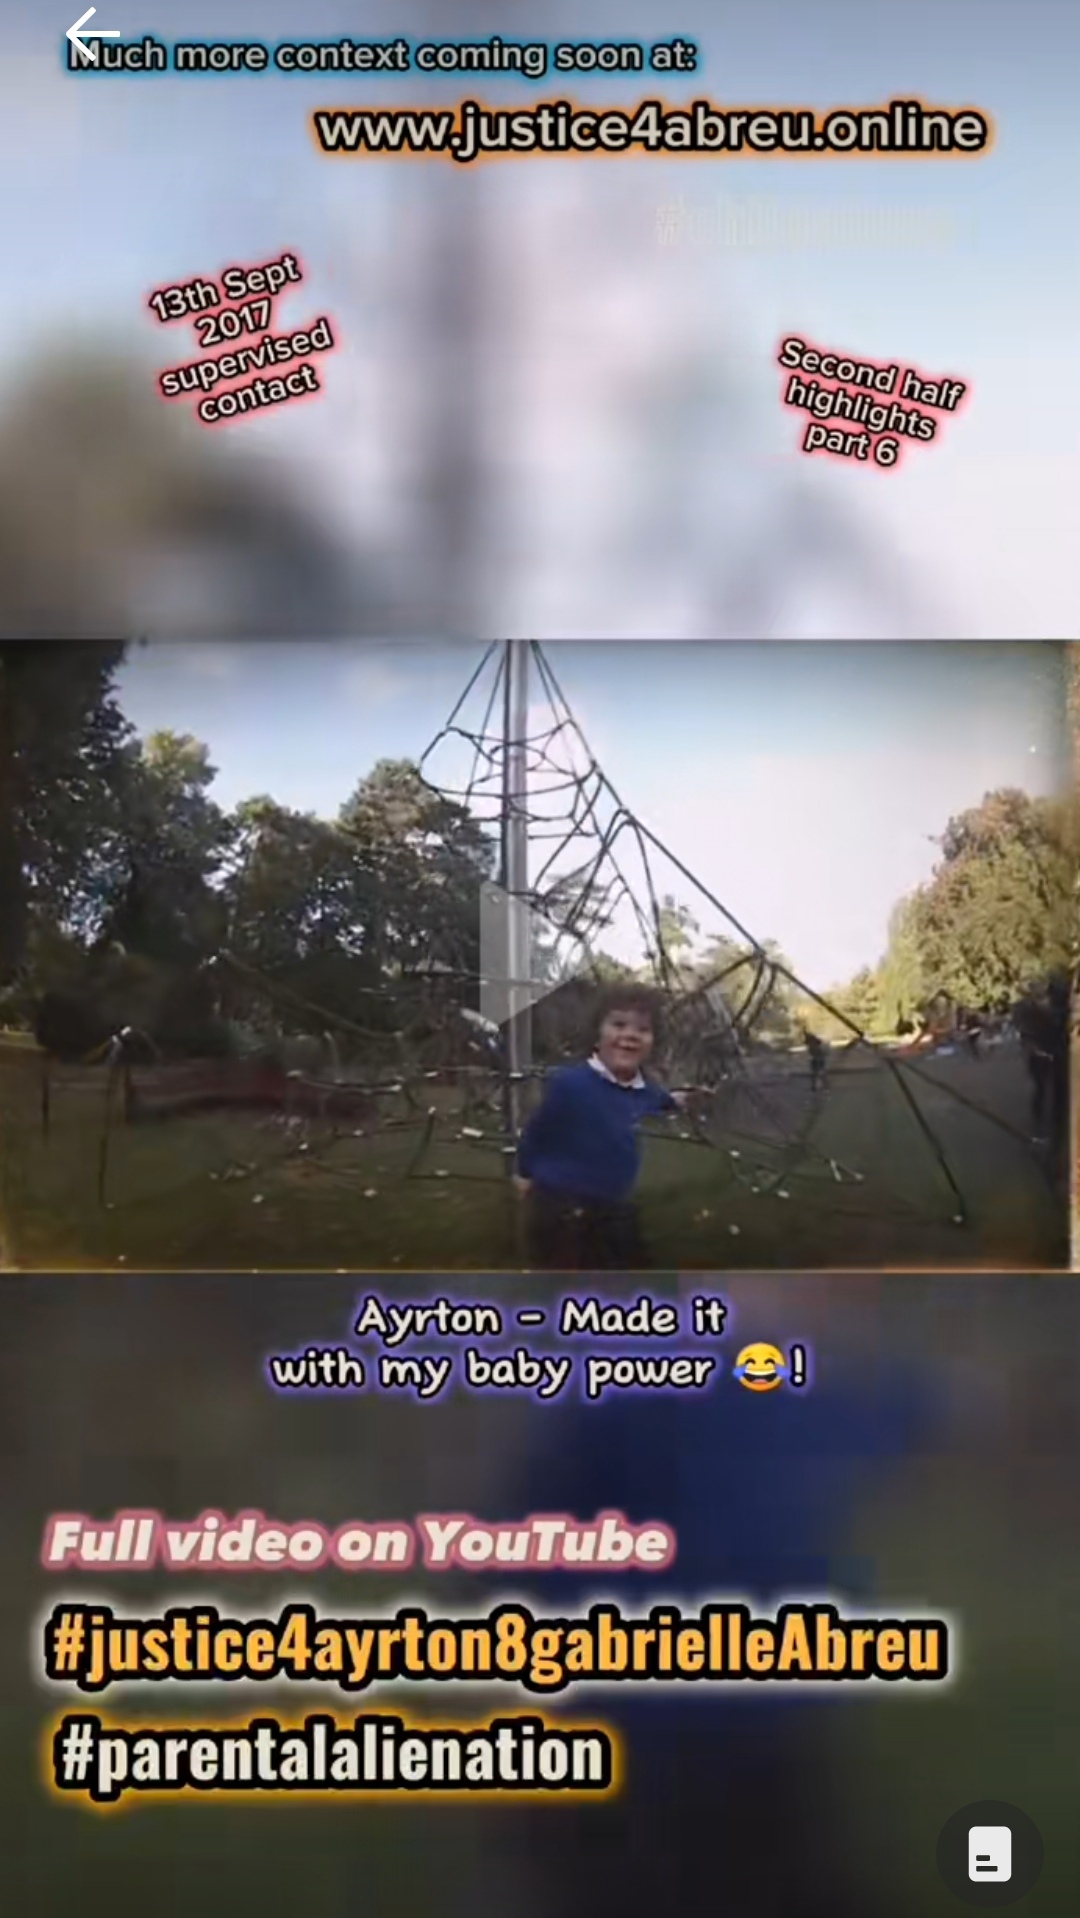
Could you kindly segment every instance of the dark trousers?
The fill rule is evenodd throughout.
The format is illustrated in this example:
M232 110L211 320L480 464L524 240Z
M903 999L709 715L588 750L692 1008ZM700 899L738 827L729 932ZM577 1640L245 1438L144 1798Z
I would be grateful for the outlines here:
M1031 1050L1027 1060L1032 1092L1032 1123L1037 1136L1048 1137L1056 1145L1067 1136L1069 1115L1069 1080L1068 1061L1066 1057L1055 1057L1039 1051Z
M579 1272L644 1269L651 1263L640 1230L636 1206L628 1202L599 1202L535 1186L527 1197L527 1249L530 1268Z

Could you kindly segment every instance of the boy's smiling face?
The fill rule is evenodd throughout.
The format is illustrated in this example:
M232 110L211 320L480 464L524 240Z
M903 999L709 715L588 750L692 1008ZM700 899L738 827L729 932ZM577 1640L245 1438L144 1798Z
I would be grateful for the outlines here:
M653 1050L654 1035L651 1021L645 1012L632 1008L618 1008L609 1012L601 1025L596 1048L597 1056L614 1078L627 1082L633 1081Z

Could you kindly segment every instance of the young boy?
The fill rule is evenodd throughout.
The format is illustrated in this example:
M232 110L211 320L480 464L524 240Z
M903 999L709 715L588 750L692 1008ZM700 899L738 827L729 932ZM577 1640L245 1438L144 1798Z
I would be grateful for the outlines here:
M604 995L594 1019L592 1056L555 1074L546 1088L542 1103L523 1129L517 1156L517 1188L527 1198L530 1264L540 1268L583 1271L640 1268L648 1264L632 1196L640 1161L638 1129L643 1118L680 1109L686 1096L671 1093L645 1078L643 1070L659 1036L656 995L632 984L613 987Z

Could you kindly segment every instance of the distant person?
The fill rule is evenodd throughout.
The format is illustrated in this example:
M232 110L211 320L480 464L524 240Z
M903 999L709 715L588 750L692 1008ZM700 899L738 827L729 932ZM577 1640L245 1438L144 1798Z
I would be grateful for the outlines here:
M812 1093L823 1090L826 1082L828 1051L826 1044L820 1036L808 1030L806 1036L806 1045L809 1061L811 1085Z
M592 1052L587 1059L557 1071L548 1082L541 1105L523 1128L517 1155L517 1187L527 1203L529 1264L542 1269L579 1271L640 1269L648 1264L633 1196L640 1165L639 1127L647 1117L674 1112L685 1104L685 1095L671 1093L645 1076L644 1069L657 1043L659 1011L656 995L632 984L612 987L601 999L594 1019Z
M1031 1084L1032 1100L1031 1108L1034 1142L1058 1149L1066 1142L1069 1122L1069 1078L1070 986L1067 980L1055 976L1038 993L1032 993L1015 1008L1013 1018L1022 1044Z

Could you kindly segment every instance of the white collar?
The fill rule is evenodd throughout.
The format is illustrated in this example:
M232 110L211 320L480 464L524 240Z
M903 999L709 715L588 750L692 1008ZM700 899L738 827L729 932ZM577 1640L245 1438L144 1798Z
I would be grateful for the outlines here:
M639 1069L633 1080L628 1081L619 1079L611 1072L598 1055L594 1054L588 1060L589 1066L608 1082L619 1086L623 1089L644 1089L647 1083L642 1073Z

